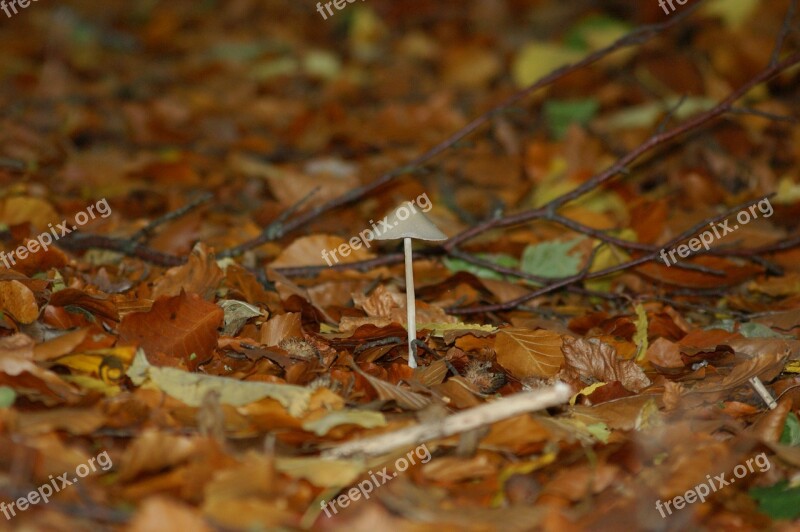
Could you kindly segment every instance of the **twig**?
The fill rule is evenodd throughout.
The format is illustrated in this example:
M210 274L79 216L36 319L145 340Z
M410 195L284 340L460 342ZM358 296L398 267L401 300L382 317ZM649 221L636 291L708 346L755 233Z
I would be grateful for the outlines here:
M189 202L185 205L173 211L167 213L153 220L144 227L128 238L134 243L141 242L145 240L160 226L183 216L195 208L209 201L214 196L209 193L203 193L197 198Z
M272 222L263 230L259 236L246 242L228 249L220 251L218 255L221 258L232 257L236 257L248 250L278 238L284 231L284 223L290 216L296 212L314 195L320 190L318 186L306 195L279 215L277 219Z
M785 41L791 29L791 25L794 18L797 6L797 0L791 0L782 24L777 36L770 62L770 66L778 65L779 57Z
M510 396L457 413L440 420L423 423L375 437L348 442L323 452L321 457L334 459L357 455L380 456L400 447L408 448L425 442L458 434L521 414L540 410L562 404L568 400L573 393L567 384L559 382L553 386Z
M658 252L654 251L626 262L587 274L580 272L572 276L561 279L551 284L538 289L530 293L507 302L498 304L464 308L448 308L448 312L461 315L488 312L493 312L509 310L529 300L577 282L605 276L620 271L648 262L657 258ZM672 247L695 234L709 223L713 223L726 218L735 212L749 205L749 201L735 206L724 213L699 223L691 227L668 242L664 244L664 248Z
M677 16L661 23L642 27L620 38L610 45L591 54L576 62L557 69L525 88L518 91L497 105L493 107L444 140L410 161L406 165L387 172L366 185L353 189L342 195L303 213L285 224L277 237L279 238L327 212L353 202L386 185L401 175L412 172L471 134L500 112L522 100L534 92L600 60L618 50L643 43L685 19L698 8L699 4L685 10ZM264 243L263 238L253 240L240 246L255 247Z

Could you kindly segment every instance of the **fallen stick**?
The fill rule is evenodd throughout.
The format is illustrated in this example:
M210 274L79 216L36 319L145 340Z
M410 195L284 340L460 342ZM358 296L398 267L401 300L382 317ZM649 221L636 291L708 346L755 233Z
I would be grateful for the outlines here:
M551 387L513 395L454 414L441 420L423 423L374 437L351 441L322 452L322 458L342 458L360 454L371 456L378 456L386 454L394 449L402 447L408 448L425 442L458 434L520 414L531 412L558 405L568 401L572 394L572 389L566 384L560 382Z

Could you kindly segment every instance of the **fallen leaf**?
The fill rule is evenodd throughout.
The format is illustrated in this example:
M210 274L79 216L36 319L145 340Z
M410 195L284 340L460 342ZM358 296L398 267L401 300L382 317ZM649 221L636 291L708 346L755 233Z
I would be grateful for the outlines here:
M568 337L564 339L563 351L565 362L564 375L571 379L578 379L585 384L590 384L597 381L604 382L618 381L631 391L638 392L650 385L650 381L646 376L643 370L632 360L621 360L617 358L616 350L611 346L596 339L579 339Z
M194 369L211 357L217 345L218 329L222 322L224 313L218 306L203 300L199 295L182 293L178 296L158 299L149 312L137 312L126 315L119 327L120 337L123 342L137 344L147 352L153 354L162 353L177 360L183 360L190 369Z
M299 386L252 381L242 381L235 379L191 373L170 367L163 368L150 365L143 351L139 349L127 374L138 387L149 380L159 389L189 406L200 407L207 392L217 391L220 403L236 406L242 406L266 398L274 399L284 406L292 416L298 417L306 413L313 390Z
M183 291L199 295L206 300L212 300L221 281L224 276L213 255L203 243L197 243L194 247L185 264L168 269L154 284L152 295L152 299L177 296Z
M552 377L558 372L564 359L562 352L562 337L555 333L543 330L531 330L511 327L500 330L497 334L495 345L498 363L518 379L533 377Z
M0 309L10 315L17 321L24 324L28 324L33 322L39 317L39 309L33 292L19 281L13 280L9 281L0 281Z

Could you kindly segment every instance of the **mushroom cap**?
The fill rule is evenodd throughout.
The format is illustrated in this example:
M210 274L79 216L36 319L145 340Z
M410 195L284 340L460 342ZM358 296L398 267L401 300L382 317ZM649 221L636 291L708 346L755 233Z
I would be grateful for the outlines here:
M386 219L390 228L376 235L375 240L392 240L396 239L409 238L433 241L440 241L448 238L441 230L420 211L412 207L407 202L400 205L391 212ZM398 216L398 213L406 213L402 218ZM381 223L381 227L387 224Z

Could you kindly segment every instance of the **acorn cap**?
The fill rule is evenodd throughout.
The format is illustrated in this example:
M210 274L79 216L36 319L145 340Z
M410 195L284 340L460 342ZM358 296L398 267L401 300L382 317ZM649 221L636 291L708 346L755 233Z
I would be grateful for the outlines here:
M406 204L402 204L395 209L387 218L390 229L376 236L374 240L391 240L409 238L433 241L447 240L448 237L431 221L421 212L409 208ZM398 218L398 212L402 209L411 215L405 215L405 219Z

